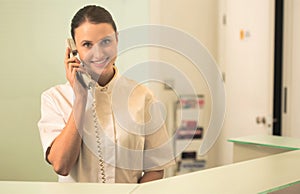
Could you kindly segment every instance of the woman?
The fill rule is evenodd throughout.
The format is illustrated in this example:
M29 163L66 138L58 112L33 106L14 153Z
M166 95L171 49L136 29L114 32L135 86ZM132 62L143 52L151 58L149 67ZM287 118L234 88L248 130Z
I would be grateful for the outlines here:
M138 183L161 179L163 176L164 168L174 163L170 146L161 146L168 145L168 136L164 125L158 125L149 114L149 108L155 100L148 89L120 75L115 65L117 53L118 35L116 26L110 13L102 7L91 5L79 10L72 19L71 28L71 33L76 45L78 56L71 56L71 48L66 48L65 67L68 83L51 88L42 94L41 118L38 124L46 160L52 165L54 170L59 176L59 181L66 182ZM77 72L91 76L94 86L89 90L80 83ZM118 115L131 115L133 121L124 123L119 122ZM126 107L120 100L121 94L128 94ZM149 119L157 126L152 132L146 132L154 126L148 127ZM162 147L163 153L154 149Z

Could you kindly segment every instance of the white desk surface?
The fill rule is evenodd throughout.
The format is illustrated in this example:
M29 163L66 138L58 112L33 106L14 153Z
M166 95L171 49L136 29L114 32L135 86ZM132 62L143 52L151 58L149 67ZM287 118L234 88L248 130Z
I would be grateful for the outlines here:
M228 140L229 142L245 144L253 144L258 145L271 147L284 149L293 150L299 150L300 148L300 139L298 138L285 137L281 136L264 135L260 135L258 136L249 136L236 138L232 138Z
M47 182L24 182L4 181L0 181L0 193L3 194L130 194L137 186L137 184L110 184L88 183L69 183Z
M8 182L6 181L0 182L0 193L15 194L19 193L26 194L70 194L68 193L77 194L82 193L86 194L103 193L107 194L114 193L119 194L124 194L128 193L133 194L178 194L219 193L223 194L230 193L241 193L245 194L250 193L258 193L282 187L300 181L300 171L299 167L300 161L300 150L296 150L266 157L242 162L192 173L179 176L137 185L138 184L108 184L86 183L61 183L29 182Z
M300 181L300 171L299 167L300 161L300 150L296 150L266 157L242 162L220 167L214 168L170 178L158 181L151 182L144 184L136 189L134 193L139 194L157 194L161 193L180 194L212 194L210 193L217 194L217 193L224 194L238 194L259 193L276 188Z

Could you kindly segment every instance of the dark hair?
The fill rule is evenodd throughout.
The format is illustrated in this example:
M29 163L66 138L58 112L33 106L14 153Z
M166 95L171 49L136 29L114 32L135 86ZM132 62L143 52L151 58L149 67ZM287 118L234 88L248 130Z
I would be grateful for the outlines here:
M117 31L116 25L111 15L107 10L102 7L94 5L89 5L80 9L74 16L71 23L71 34L73 39L74 39L75 31L75 29L81 25L83 23L87 21L94 24L104 23L108 23L111 24L115 32Z

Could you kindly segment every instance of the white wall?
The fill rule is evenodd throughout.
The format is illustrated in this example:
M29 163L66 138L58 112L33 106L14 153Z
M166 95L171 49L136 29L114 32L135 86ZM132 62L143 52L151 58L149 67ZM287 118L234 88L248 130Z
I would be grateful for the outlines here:
M283 135L287 136L296 137L300 138L300 132L299 128L300 124L299 114L300 106L300 89L299 85L300 65L300 36L299 38L300 30L300 24L299 20L300 16L300 0L291 0L285 1L284 20L284 45L283 68L284 73L283 78L283 83L284 87L287 87L287 112L283 112L282 119L283 117L282 127L282 131Z
M166 0L162 1L158 0L151 0L150 3L151 10L150 11L150 19L152 24L164 25L172 27L184 32L195 38L207 48L213 58L216 59L218 50L217 46L218 42L217 37L217 0L188 0L184 1L180 0ZM157 48L151 50L150 57L157 60L161 60L179 69L186 74L191 81L193 86L198 94L201 94L205 96L205 110L201 116L203 119L203 124L204 130L208 128L211 111L211 102L209 89L204 78L190 61L182 55L167 49ZM155 91L159 94L160 99L167 105L167 109L171 111L175 101L178 100L175 93L163 89L163 84L153 89ZM182 84L181 78L172 77L169 72L160 69L156 71L160 71L166 80L171 79L174 81L174 89L178 91L186 86ZM214 166L214 153L210 151L209 155L208 166ZM169 123L170 130L175 130L171 120ZM181 93L176 95L182 95L188 93ZM184 47L189 45L180 45ZM182 37L178 37L179 40Z
M40 94L46 89L53 85L66 82L64 68L65 39L70 36L70 20L77 10L87 4L86 1L80 0L70 2L57 0L52 1L38 0L15 0L11 1L5 0L0 0L0 46L1 65L0 78L0 88L1 92L0 101L0 116L1 120L0 125L0 151L1 155L0 166L0 180L32 180L55 181L56 177L51 168L43 159L37 124L40 117ZM117 23L119 29L127 28L133 26L148 23L149 19L148 5L148 1L132 0L122 0L118 1L102 0L88 2L104 6L111 11ZM118 65L125 69L121 60ZM143 53L142 57L147 57Z
M218 6L217 0L189 0L185 1L175 0L166 0L162 1L156 0L151 0L150 3L151 9L151 13L150 17L151 23L165 25L177 28L186 32L197 39L206 46L214 58L216 58L218 50L217 45L218 40L217 39L217 12Z

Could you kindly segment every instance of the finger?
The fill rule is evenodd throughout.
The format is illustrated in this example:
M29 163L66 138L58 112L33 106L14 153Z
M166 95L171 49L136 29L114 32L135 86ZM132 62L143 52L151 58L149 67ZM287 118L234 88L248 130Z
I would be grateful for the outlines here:
M74 68L71 70L71 74L74 79L75 77L75 75L78 70L78 68Z
M71 71L75 68L79 68L80 66L80 64L76 63L68 63L68 70Z
M77 67L73 68L69 71L69 76L68 76L70 80L74 80L72 81L73 83L76 79L76 72L77 72L79 68Z
M65 65L66 69L70 67L69 63L70 65L70 63L74 64L72 63L76 64L75 63L79 65L80 65L80 61L75 57L71 57L73 58L70 58L66 60L65 61Z
M83 66L78 66L80 67L76 68L77 73L78 72L87 73L87 71L83 68L81 67Z
M73 68L71 74L72 77L74 81L74 83L78 81L76 75L77 72L83 72L78 68Z
M79 66L80 67L73 67L71 71L71 75L74 76L75 76L75 74L76 72L87 73L85 69L83 69Z
M73 56L73 57L67 59L66 62L68 63L73 62L80 63L80 62L77 57Z
M66 68L69 69L73 67L78 67L82 64L77 60L75 59L77 58L72 58L70 59L65 62L66 64Z

